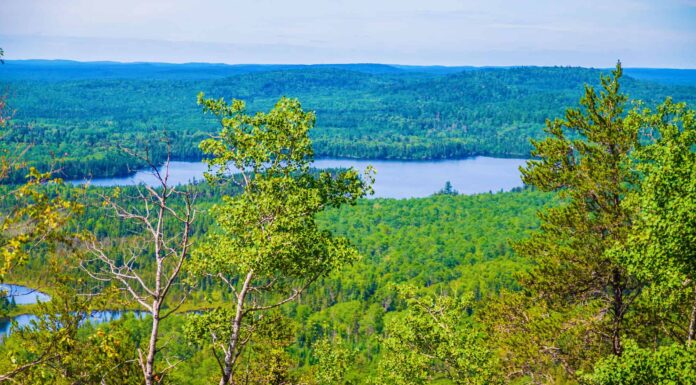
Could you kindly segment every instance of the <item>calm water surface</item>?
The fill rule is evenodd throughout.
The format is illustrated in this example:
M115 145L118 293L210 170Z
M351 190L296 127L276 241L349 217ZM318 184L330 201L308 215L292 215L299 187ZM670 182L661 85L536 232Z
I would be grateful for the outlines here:
M139 311L113 311L108 310L104 311L94 311L82 322L85 323L98 324L118 320L126 314L132 314L139 319L143 319L150 313ZM20 328L31 326L32 322L38 320L38 316L30 314L22 314L12 318ZM0 343L4 337L10 335L12 330L12 324L10 319L0 319Z
M443 188L446 182L450 181L454 189L463 194L472 194L489 192L506 191L522 185L518 167L524 164L525 159L483 157L482 156L458 160L428 161L395 161L375 160L323 159L314 161L314 167L322 169L354 167L362 172L370 164L377 170L374 197L387 198L413 198L429 196ZM170 183L181 184L202 180L207 167L203 162L170 162ZM151 171L140 171L128 177L92 179L89 183L95 186L120 186L141 184L157 185L157 181ZM85 179L72 183L86 183Z
M25 286L10 284L0 284L0 291L10 302L14 301L18 305L24 305L37 303L38 301L45 302L50 300L50 296L37 290ZM6 319L0 318L0 341L7 335L9 335L11 327L10 319ZM36 318L36 316L30 315L20 315L14 318L20 326L28 325L31 320Z
M8 298L14 298L16 304L21 305L33 304L39 301L44 302L50 300L50 296L37 290L29 288L24 286L12 284L0 284L0 290L4 291ZM126 313L134 314L139 319L146 317L148 313L139 311L115 311L108 310L104 311L94 311L83 321L96 324L113 321L121 318ZM12 318L17 322L19 327L25 327L30 326L32 321L36 321L39 317L29 314L23 314ZM10 334L12 325L10 319L0 319L0 341L6 336Z
M0 291L4 292L10 302L13 300L18 305L32 304L38 301L45 302L51 298L46 294L34 289L19 285L9 284L0 284Z

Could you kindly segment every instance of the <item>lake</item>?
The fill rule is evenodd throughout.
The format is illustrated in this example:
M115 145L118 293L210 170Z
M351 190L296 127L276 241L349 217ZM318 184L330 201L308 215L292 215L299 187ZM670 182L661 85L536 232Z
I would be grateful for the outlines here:
M50 300L50 296L35 289L20 285L10 284L0 284L0 290L5 291L7 296L10 301L14 298L14 302L19 305L25 305L37 303L38 301L45 302ZM140 319L144 318L148 313L140 311L124 311L107 310L103 311L93 311L84 321L95 324L113 321L121 318L124 314L129 313L133 314ZM23 314L12 318L17 322L18 326L23 327L29 326L31 322L37 320L37 316L29 314ZM0 342L4 336L9 335L11 330L11 319L0 319Z
M414 198L430 196L443 188L446 182L450 181L454 189L463 194L473 194L490 192L507 191L522 184L518 167L525 164L526 159L508 158L499 158L480 156L457 160L425 161L360 160L346 159L320 159L315 161L313 167L321 169L354 167L362 172L370 164L377 170L375 187L375 198ZM203 162L187 162L173 161L170 165L170 183L175 184L183 184L202 180L207 167ZM79 184L88 182L94 186L122 186L142 184L157 185L157 181L149 170L142 170L131 176L125 177L72 181L71 183Z
M118 320L126 314L134 314L137 319L144 319L149 313L141 311L129 311L107 310L101 311L93 311L84 320L82 324L86 323L97 324ZM31 326L32 321L38 320L38 316L31 314L22 314L11 318L15 321L20 328ZM0 319L0 342L6 336L10 335L12 324L10 319Z
M10 302L13 300L18 305L23 305L37 303L37 301L45 302L50 300L50 296L37 290L20 285L8 284L0 284L0 291L6 292L7 297Z

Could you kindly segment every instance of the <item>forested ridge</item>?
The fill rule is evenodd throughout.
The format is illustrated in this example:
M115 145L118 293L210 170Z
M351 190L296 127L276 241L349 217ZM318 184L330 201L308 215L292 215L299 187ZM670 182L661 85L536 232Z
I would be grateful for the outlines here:
M73 178L124 175L144 165L124 156L115 146L126 144L151 145L156 161L163 161L165 151L147 140L154 133L167 132L172 142L172 155L178 160L199 160L202 155L195 144L215 132L216 122L201 115L192 96L201 90L212 96L246 100L251 111L266 110L281 96L296 97L303 101L305 107L318 113L316 128L311 132L316 156L382 159L444 159L480 155L526 157L531 149L528 139L542 137L545 119L557 117L581 95L583 84L596 84L600 70L566 67L469 68L461 67L412 67L376 65L272 66L177 65L51 62L9 62L0 69L0 77L8 86L8 106L14 113L14 125L5 140L9 142L34 143L26 158L30 163L44 166L60 158L64 177ZM666 79L678 79L662 83L624 78L625 88L631 97L654 105L670 94L677 100L692 101L696 93L688 75L670 78L667 71ZM647 79L661 79L659 70L654 70ZM21 175L14 174L12 180L21 180Z
M194 81L89 79L45 82L47 105L34 111L49 123L51 114L86 122L87 111L60 101L77 84L88 109L119 103L132 124L146 124L169 100L176 107L181 85L203 84L192 119L211 125L210 131L121 130L112 116L119 146L99 155L116 171L120 162L145 166L154 173L157 185L104 188L66 184L60 176L70 169L70 145L10 140L27 124L20 113L0 108L4 149L0 160L1 200L0 281L25 284L48 292L52 300L26 307L2 299L0 310L5 317L29 311L37 316L27 327L16 327L0 344L0 381L28 384L505 384L696 384L696 276L694 234L696 227L696 122L690 87L665 86L625 78L620 63L610 73L583 69L553 68L482 69L448 74L368 66L357 72L331 67L258 71ZM313 170L311 166L331 128L322 127L323 114L356 127L387 110L406 120L392 136L385 130L355 128L390 149L405 132L424 139L426 114L438 110L441 121L469 115L494 122L516 116L532 121L550 118L528 146L530 159L520 171L526 187L506 192L461 196L448 185L431 197L415 199L369 199L375 177L374 169ZM186 142L211 166L205 181L176 187L170 184L168 162ZM142 311L101 325L84 323L91 311L108 309ZM106 131L98 137L83 126L71 140L91 139L90 149L113 137ZM489 130L513 148L520 125ZM37 169L36 149L61 155ZM19 95L37 84L19 80L9 84ZM124 87L141 96L131 100L110 92ZM277 95L303 90L309 102ZM475 132L480 143L491 144L485 128ZM377 98L384 88L400 99ZM158 93L164 101L148 98L144 89ZM16 172L25 176L22 183L11 183ZM364 92L367 83L374 87L369 99ZM55 129L56 141L69 134Z

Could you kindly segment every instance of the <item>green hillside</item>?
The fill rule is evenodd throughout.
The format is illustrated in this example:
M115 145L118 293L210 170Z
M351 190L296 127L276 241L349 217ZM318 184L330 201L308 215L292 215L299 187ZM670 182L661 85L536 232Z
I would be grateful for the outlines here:
M195 95L202 90L208 97L246 100L251 111L269 109L279 96L299 97L305 109L317 111L317 125L312 134L316 156L385 159L442 159L481 155L525 157L530 151L529 138L541 138L544 119L561 116L565 107L573 104L581 95L584 84L596 84L599 70L563 67L482 68L451 73L427 67L402 68L373 65L318 66L237 66L171 65L134 65L123 68L113 64L68 64L40 62L43 72L30 76L8 65L0 68L0 80L8 91L8 104L14 111L14 124L5 142L34 143L27 158L34 164L45 165L57 157L64 161L63 172L69 177L125 175L136 166L123 157L113 146L155 146L153 139L166 129L173 141L173 156L181 160L198 160L201 156L196 145L215 130L215 121L204 118L195 102ZM670 94L674 99L694 103L696 87L668 85L625 78L625 88L630 96L653 106ZM163 151L155 151L156 160L163 160ZM96 78L99 69L107 75Z

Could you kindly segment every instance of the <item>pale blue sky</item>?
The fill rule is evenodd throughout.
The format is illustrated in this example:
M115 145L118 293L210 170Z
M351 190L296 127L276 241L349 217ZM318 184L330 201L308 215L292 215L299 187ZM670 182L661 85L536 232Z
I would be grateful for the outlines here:
M0 0L0 46L5 49L7 59L45 58L50 59L185 62L263 63L333 63L366 62L409 64L472 65L570 65L610 67L620 58L627 67L696 68L696 0L564 0L512 1L496 0L474 1L450 0L169 0Z

